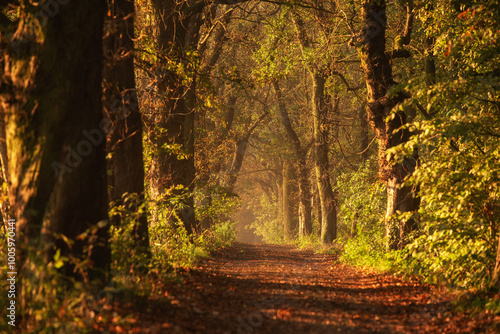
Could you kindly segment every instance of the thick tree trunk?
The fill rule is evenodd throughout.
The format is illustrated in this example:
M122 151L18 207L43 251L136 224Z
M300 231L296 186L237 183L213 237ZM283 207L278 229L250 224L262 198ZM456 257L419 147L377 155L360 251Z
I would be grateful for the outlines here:
M153 4L156 26L156 37L158 48L158 76L157 93L161 97L158 108L148 119L150 130L149 137L154 151L148 176L150 188L150 194L153 200L166 200L168 205L173 209L173 217L181 221L188 232L192 233L196 228L193 193L195 176L194 155L194 92L196 80L195 76L186 78L174 68L181 66L186 74L192 72L192 63L189 62L187 52L196 49L201 25L199 10L203 7L186 2L167 1L153 0ZM175 204L169 201L174 198Z
M113 125L112 129L107 138L107 152L111 154L111 165L112 173L108 179L111 186L109 193L110 200L119 205L124 194L137 194L139 202L132 203L130 209L138 213L136 225L134 229L134 237L139 247L146 251L149 249L148 225L146 210L140 210L139 205L144 199L144 172L142 138L142 122L137 100L133 59L134 39L134 15L135 11L134 0L114 0L110 5L109 10L114 17L108 19L105 28L104 48L105 64L103 71L103 85L104 90L103 101L105 114ZM120 224L119 219L117 215L113 219L115 224Z
M402 249L405 245L406 236L417 228L416 221L412 218L401 221L390 219L399 211L400 213L411 212L415 212L419 209L420 202L419 198L414 195L414 189L406 186L400 188L400 186L403 181L400 177L392 177L386 180L387 188L387 195L386 228L386 235L388 238L388 249ZM406 175L407 172L400 172L400 175ZM411 170L414 171L414 165Z
M19 256L18 268L24 276L24 261L29 261L28 244L45 251L45 262L53 260L54 249L59 249L62 255L83 261L82 267L70 262L62 268L64 274L79 279L89 278L104 282L104 275L109 265L106 182L105 159L105 138L108 125L102 114L102 34L104 14L104 2L100 0L71 1L59 5L57 13L50 17L27 14L39 13L39 8L26 3L21 12L20 24L6 56L3 84L9 88L6 94L2 94L1 103L5 118L12 215L17 221ZM70 248L60 235L74 242Z
M388 196L386 220L386 227L389 249L401 248L405 242L406 231L415 227L414 220L394 222L391 217L398 210L403 213L417 211L419 203L412 188L399 188L406 176L413 172L419 153L415 151L413 157L405 160L404 164L395 166L386 157L387 149L408 141L411 134L408 130L395 131L407 122L407 115L401 111L396 112L386 121L394 107L406 98L402 91L392 96L388 96L388 90L395 84L392 74L392 65L386 52L385 39L385 33L387 22L385 1L366 1L363 5L363 28L359 36L354 41L361 59L362 69L367 87L367 112L370 125L376 133L379 143L379 169L380 175L387 185Z
M311 193L309 179L309 171L307 167L306 158L307 152L302 147L301 141L292 126L285 103L284 103L279 85L277 81L273 81L273 86L277 97L282 124L285 128L287 136L292 143L294 152L298 162L299 184L299 238L308 235L312 232L312 211L310 199L311 199Z
M321 208L321 241L324 243L330 243L336 238L337 230L337 216L335 202L335 198L330 181L328 170L328 127L326 123L326 113L327 109L325 103L324 87L326 80L323 73L312 73L313 87L313 113L314 127L315 153L315 162L316 178Z

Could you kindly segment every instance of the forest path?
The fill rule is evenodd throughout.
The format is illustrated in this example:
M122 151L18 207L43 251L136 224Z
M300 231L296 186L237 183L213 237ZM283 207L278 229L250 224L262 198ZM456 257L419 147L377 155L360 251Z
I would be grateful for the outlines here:
M336 256L303 251L287 246L236 243L233 247L218 251L209 258L202 260L197 268L185 274L183 284L166 284L161 290L166 292L161 296L168 297L170 303L150 303L146 315L143 308L140 326L145 333L303 333L477 333L494 332L483 328L491 323L491 316L472 317L464 313L451 312L449 304L451 298L435 287L405 280L389 275L377 273L344 265L338 262Z

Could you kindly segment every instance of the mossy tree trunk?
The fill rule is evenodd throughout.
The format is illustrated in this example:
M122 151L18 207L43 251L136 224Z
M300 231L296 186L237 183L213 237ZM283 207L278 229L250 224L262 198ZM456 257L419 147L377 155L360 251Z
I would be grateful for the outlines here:
M61 269L64 274L80 280L96 279L102 284L109 265L106 182L105 141L108 124L102 117L102 35L105 1L99 0L62 2L50 15L40 15L41 8L26 2L22 5L17 31L9 44L5 59L1 103L5 119L9 178L11 185L9 195L13 218L17 219L17 229L19 252L18 269L23 276L28 267L28 245L42 252L45 263L52 261L55 250L74 260L69 262ZM71 247L67 245L66 239L73 241Z
M148 176L151 197L155 200L163 199L173 210L172 218L179 219L189 233L193 233L197 227L195 216L193 195L195 175L194 156L194 116L195 96L194 92L196 80L194 72L196 60L191 52L196 50L201 24L201 12L204 3L197 3L193 1L153 0L152 3L155 17L156 27L157 57L158 57L156 87L158 107L148 116L149 139L153 147L152 161Z
M419 201L413 189L402 185L405 177L415 170L419 152L414 152L413 157L407 159L401 164L395 164L387 158L386 150L409 140L411 133L407 130L398 130L403 125L407 123L407 115L402 111L393 111L394 107L399 103L403 102L406 96L402 91L391 96L387 92L396 84L393 79L391 57L395 58L395 53L386 53L386 39L385 34L387 22L385 1L378 1L368 0L363 2L362 23L363 27L360 34L355 38L354 43L357 47L363 73L367 88L367 111L369 123L377 135L379 146L379 171L380 175L387 185L387 193L386 232L388 239L388 248L393 249L402 248L407 232L415 228L415 222L412 218L402 221L394 221L392 218L398 211L402 213L418 211ZM399 56L408 58L409 52L400 49Z
M331 184L328 169L329 164L328 157L328 142L327 107L325 101L325 94L324 92L326 79L323 73L319 72L311 72L313 84L312 106L314 127L313 128L315 145L314 143L316 179L318 190L321 209L321 241L326 244L332 242L337 237L337 217L335 196Z

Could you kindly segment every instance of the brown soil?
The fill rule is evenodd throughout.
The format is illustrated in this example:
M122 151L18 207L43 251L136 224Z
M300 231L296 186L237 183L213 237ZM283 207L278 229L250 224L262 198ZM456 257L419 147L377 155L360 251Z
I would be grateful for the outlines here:
M264 245L236 243L233 247L218 252L201 262L199 267L183 274L184 284L168 283L156 288L156 295L146 301L115 307L115 313L132 320L128 325L104 326L100 331L139 333L344 333L494 333L493 324L497 319L492 315L483 313L473 316L463 312L450 311L453 296L434 287L409 280L343 265L332 255L315 254L310 251L300 251L288 246Z

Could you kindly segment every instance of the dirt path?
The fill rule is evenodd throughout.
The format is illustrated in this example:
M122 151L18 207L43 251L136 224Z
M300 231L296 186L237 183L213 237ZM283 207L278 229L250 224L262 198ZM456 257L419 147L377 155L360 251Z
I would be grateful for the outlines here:
M495 332L485 328L491 325L491 317L472 317L463 313L453 313L448 310L450 298L432 287L343 265L338 262L335 256L315 254L309 251L299 251L287 246L259 245L237 243L232 247L219 252L201 262L199 267L186 275L183 285L166 285L164 296L170 299L170 303L161 303L161 298L147 308L147 315L141 317L140 332L165 333L364 333L476 333Z

